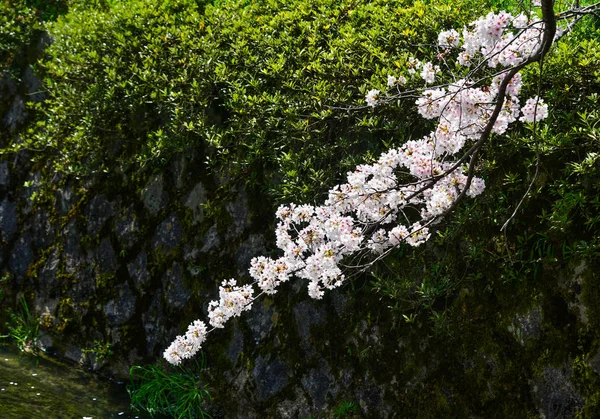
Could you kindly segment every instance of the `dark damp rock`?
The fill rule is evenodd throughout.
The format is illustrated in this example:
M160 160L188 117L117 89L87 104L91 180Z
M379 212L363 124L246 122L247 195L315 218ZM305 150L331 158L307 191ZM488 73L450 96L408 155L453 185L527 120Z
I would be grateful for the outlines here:
M31 66L27 66L23 73L22 77L22 81L24 84L28 94L28 100L36 102L43 100L44 94L41 81L35 74Z
M26 120L27 116L25 104L21 96L16 96L11 107L7 113L6 113L2 122L5 127L11 132L15 131L17 127L23 123Z
M226 238L230 239L231 238L239 237L249 225L249 213L247 199L244 192L241 192L234 194L237 198L235 201L227 203L225 207L228 212L231 216L232 220L231 224L226 234Z
M14 246L9 261L9 267L13 275L18 279L22 278L25 274L29 266L34 261L34 255L31 246L31 239L29 234L25 234L19 237Z
M47 212L43 210L39 210L34 213L32 222L28 226L27 228L30 232L32 236L32 244L35 250L40 250L45 249L52 244L55 234L55 226L51 223Z
M323 409L326 405L326 400L327 396L330 392L330 388L334 380L327 365L323 362L319 369L313 368L309 370L307 374L302 377L301 381L303 387L310 397L312 401L312 406L318 409Z
M0 187L8 187L10 183L10 175L9 171L8 162L4 161L5 162L0 162Z
M56 290L57 286L57 275L60 262L59 253L57 249L54 249L47 258L44 265L41 270L39 275L38 288L35 299L36 307L36 311L43 314L46 313L52 317L54 317L59 300L59 294Z
M71 220L65 227L63 233L64 254L65 266L66 271L71 274L75 273L78 269L85 261L85 259L80 251L80 246L82 235L76 227L75 220Z
M322 324L325 320L326 314L323 307L316 307L313 302L307 300L299 303L293 307L293 311L302 347L308 356L313 356L317 354L311 343L310 329L314 325Z
M234 324L233 336L230 344L227 350L227 355L232 363L235 364L239 356L243 352L244 344L243 335L236 324Z
M21 209L21 213L28 214L32 212L33 207L33 203L32 198L35 193L39 192L41 184L41 172L36 172L28 175L26 181L29 186L23 188L19 190L19 194L22 204Z
M202 204L206 203L207 198L207 194L204 186L199 182L190 192L187 197L185 202L185 206L192 211L192 224L196 224L201 223L204 219L204 211L202 207Z
M17 229L18 223L16 205L12 202L5 198L0 204L0 238L5 241L10 241Z
M249 269L251 259L255 256L265 254L266 250L264 244L264 236L257 234L252 234L247 240L242 243L237 252L236 257L236 261L240 275L247 271L248 267Z
M595 373L600 375L600 350L596 355L590 358L587 363L588 365Z
M149 281L150 277L149 273L147 269L147 256L146 252L142 251L138 255L135 260L127 265L127 268L130 276L133 280L137 290L141 292L147 285Z
M132 206L123 211L116 222L116 230L117 238L121 246L126 249L130 249L135 245L139 238L140 226L135 212Z
M100 244L96 251L95 260L98 266L98 271L101 273L107 273L116 271L117 266L115 253L111 244L108 239L103 239Z
M544 369L541 375L533 380L532 387L532 396L540 414L547 419L565 419L574 417L577 412L585 406L583 397L576 390L570 379L572 372L571 367L563 366L562 368L548 367Z
M268 358L259 357L255 363L255 367L252 374L257 386L258 400L262 401L266 400L273 396L283 389L288 384L288 368L287 364L277 358L272 361Z
M147 355L152 355L156 346L164 334L164 319L161 301L161 293L158 293L153 296L149 309L142 315L142 323L145 331Z
M179 223L175 214L171 213L157 228L153 240L153 247L156 248L161 247L165 251L169 251L176 247L182 240L184 231Z
M156 175L148 181L141 194L144 205L151 215L154 216L168 204L168 195L164 188L164 179L162 175Z
M265 298L255 302L254 302L248 316L247 323L252 332L253 337L256 343L268 336L273 326L273 316L275 312L271 305L267 306Z
M87 229L87 234L94 236L98 234L107 220L113 215L114 209L114 205L107 200L103 195L97 195L88 203L86 210L87 222L88 220Z
M528 312L522 315L520 314L516 315L514 321L514 325L509 326L509 330L522 345L525 345L531 341L539 338L541 333L543 317L541 307L538 306L533 308Z
M276 418L304 418L313 417L310 413L309 405L304 392L299 386L294 389L294 393L290 399L278 402L276 407L277 411Z
M330 294L333 302L333 306L337 315L343 317L348 311L350 307L349 303L351 299L343 293L343 291L338 288L331 291Z
M216 225L212 225L209 229L203 238L203 246L200 251L204 253L210 252L212 250L216 248L220 245L220 240L217 227Z
M86 263L82 263L78 268L76 272L74 272L72 286L68 291L74 302L79 304L87 302L91 298L95 296L96 290L96 277L90 264Z
M107 318L108 323L110 326L121 325L128 321L133 315L135 311L136 298L127 284L126 283L119 287L119 288L117 297L107 302L104 308L104 312Z
M68 185L63 189L59 189L57 192L57 208L60 216L65 216L71 208L76 202L77 197L73 189L72 185Z
M63 355L64 357L65 358L79 364L79 363L83 363L83 353L82 348L74 346L69 346L65 351Z
M382 397L383 389L375 384L367 384L356 389L356 398L362 410L366 413L372 412L373 415L368 415L374 417L383 418L394 417L384 410L383 398Z
M182 190L186 183L186 171L188 163L185 155L181 155L172 162L171 168L173 177L173 181L175 186L178 190Z
M171 269L167 270L162 278L163 288L165 289L165 293L167 297L167 302L169 306L179 309L183 307L186 304L190 297L190 293L185 287L183 283L182 270L181 266L177 263L173 263Z

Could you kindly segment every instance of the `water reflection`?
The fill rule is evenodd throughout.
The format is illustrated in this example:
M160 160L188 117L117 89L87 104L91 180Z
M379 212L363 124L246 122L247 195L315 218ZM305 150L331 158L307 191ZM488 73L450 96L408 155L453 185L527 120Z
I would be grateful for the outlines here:
M0 410L2 419L14 419L89 418L133 418L142 417L129 411L129 398L124 384L111 383L92 374L45 359L21 355L15 350L0 347Z

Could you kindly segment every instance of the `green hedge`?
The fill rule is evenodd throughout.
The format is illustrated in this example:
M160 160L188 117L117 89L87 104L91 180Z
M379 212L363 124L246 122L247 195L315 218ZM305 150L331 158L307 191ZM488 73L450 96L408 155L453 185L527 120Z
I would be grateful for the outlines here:
M246 1L226 1L210 6L191 0L117 2L110 8L77 9L49 27L54 41L42 66L50 99L39 107L44 114L24 146L43 151L38 158L51 161L52 169L81 176L113 170L115 166L159 165L190 146L204 153L208 170L227 166L247 181L262 186L284 200L308 201L337 182L341 174L391 143L401 143L422 129L411 102L373 112L366 107L348 112L346 107L361 105L367 89L384 87L388 74L402 74L407 54L434 40L439 30L464 24L480 12L483 3L477 0L421 2L402 0L359 3L344 0Z

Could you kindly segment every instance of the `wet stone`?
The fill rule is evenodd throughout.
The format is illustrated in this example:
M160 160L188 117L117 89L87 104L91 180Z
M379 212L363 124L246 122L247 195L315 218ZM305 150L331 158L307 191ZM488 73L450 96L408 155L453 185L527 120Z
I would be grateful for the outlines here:
M226 209L231 216L232 220L231 224L226 234L226 238L232 238L239 237L249 225L249 213L247 199L245 193L242 192L237 194L237 198L236 200L225 205Z
M275 312L271 306L267 307L264 299L252 303L253 304L247 318L247 323L252 332L253 337L256 343L268 336L273 326L273 316Z
M44 96L41 80L36 76L31 66L27 66L22 76L22 80L27 90L28 94L28 100L36 102L43 100Z
M98 266L98 269L100 273L114 272L117 267L115 254L113 248L108 239L103 239L100 244L96 251L96 255L95 260Z
M159 211L165 207L168 202L168 195L164 188L164 180L162 175L156 175L148 181L142 192L142 198L144 205L151 215L156 215Z
M266 253L266 250L264 246L264 236L257 234L253 234L245 241L242 244L239 248L236 254L236 261L240 275L244 274L250 266L250 263L253 257Z
M301 380L303 387L310 396L314 407L318 409L323 409L326 405L326 398L329 392L331 386L334 380L325 364L325 368L313 368L309 370L307 374L303 376Z
M572 372L571 368L567 367L558 368L548 367L543 371L541 376L533 380L532 393L534 400L540 414L547 419L565 419L574 417L577 412L585 406L583 397L576 390L570 379Z
M164 334L164 319L161 301L161 294L157 293L152 299L149 309L142 315L142 322L145 333L147 348L147 355L152 355L156 346L160 341L161 338Z
M5 198L0 204L0 237L5 241L10 241L17 229L18 224L17 221L17 214L16 207L14 203Z
M180 309L186 304L190 297L190 293L185 287L183 283L181 266L177 263L173 263L172 267L164 275L162 281L166 296L168 305L175 308Z
M77 197L76 196L71 185L69 185L62 189L58 190L57 195L57 200L59 215L61 216L65 216L71 208L76 202Z
M8 187L10 183L10 177L8 165L8 162L5 161L0 163L0 187Z
M232 363L235 364L239 356L242 352L244 346L243 335L236 324L234 324L234 328L232 340L227 350L227 355Z
M127 268L130 276L133 280L138 291L142 291L143 287L144 289L149 282L150 276L147 269L147 256L146 252L142 251L138 255L135 260L127 265Z
M194 225L200 223L204 220L204 213L203 209L201 205L206 203L207 195L204 186L199 182L189 193L185 202L185 206L192 211L192 224Z
M9 262L9 266L12 273L18 280L25 275L30 264L33 262L34 256L31 246L31 240L29 235L25 234L19 238L14 246Z
M55 228L52 223L51 223L47 213L43 210L39 210L34 213L31 225L28 229L32 235L32 244L35 249L39 250L47 248L52 244L55 233Z
M136 298L127 284L125 282L119 289L117 298L111 300L105 305L104 310L109 326L121 325L129 320L133 315L135 311Z
M75 223L75 220L71 220L64 229L63 244L64 242L64 253L65 267L68 273L73 273L77 271L79 266L85 262L85 260L79 249L82 237L82 235L78 230Z
M138 239L140 228L138 219L132 206L122 212L116 223L116 229L117 238L121 246L126 249L131 249L136 243Z
M271 362L269 358L258 357L252 374L257 386L258 397L259 401L264 401L275 395L287 385L288 381L288 365L277 358Z
M522 345L525 345L531 341L539 338L541 333L543 317L541 307L538 306L531 309L528 313L521 315L516 315L513 326L509 327L509 330Z
M175 214L171 213L168 218L161 222L156 231L153 240L153 246L155 249L161 247L165 251L169 251L176 247L182 240L184 231L179 223Z
M16 96L11 107L5 116L2 122L5 127L10 131L15 131L16 128L26 120L27 114L25 108L25 104L21 96Z
M324 322L326 316L325 311L322 307L316 307L312 301L302 301L293 307L293 311L302 347L309 357L316 355L316 351L311 344L311 340L310 331L312 326L320 324Z
M220 244L220 240L217 227L216 225L212 225L206 234L203 238L203 246L200 251L206 253L214 249L218 248Z
M87 229L88 234L94 236L98 234L106 221L113 215L113 204L107 201L107 199L102 195L98 195L91 200L86 209L86 214L88 222Z

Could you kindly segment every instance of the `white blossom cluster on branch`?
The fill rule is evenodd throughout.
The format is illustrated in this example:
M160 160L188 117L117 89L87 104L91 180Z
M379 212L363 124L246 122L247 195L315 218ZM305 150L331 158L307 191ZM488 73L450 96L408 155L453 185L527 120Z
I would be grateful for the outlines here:
M413 246L422 245L430 236L430 227L440 221L463 196L474 197L482 193L485 187L484 181L472 174L475 147L463 152L466 145L481 141L483 135L505 133L509 126L519 119L526 122L540 121L548 115L547 107L538 97L530 99L521 107L518 96L522 83L520 73L512 70L540 51L545 30L544 23L528 14L513 16L507 12L491 13L473 22L460 33L453 29L441 32L438 37L439 63L423 62L412 56L407 62L405 75L389 76L387 80L388 93L372 90L365 96L366 103L372 107L403 96L401 90L408 78L421 77L427 86L433 84L451 56L466 69L467 77L456 78L448 84L421 90L416 103L419 114L427 119L437 119L437 126L430 134L418 140L408 141L398 148L387 150L372 164L361 165L347 175L347 182L331 188L326 201L320 206L290 204L277 209L276 245L283 253L278 259L261 256L252 259L249 273L254 280L253 284L239 286L234 279L223 282L219 290L219 299L208 305L209 324L214 328L222 328L227 321L249 309L259 295L276 293L280 284L294 277L308 279L308 293L312 298L321 299L326 289L338 288L346 279L344 270L365 268L403 243ZM204 323L196 319L185 336L179 336L163 354L169 363L176 364L198 352L208 333ZM490 75L490 69L500 69Z

